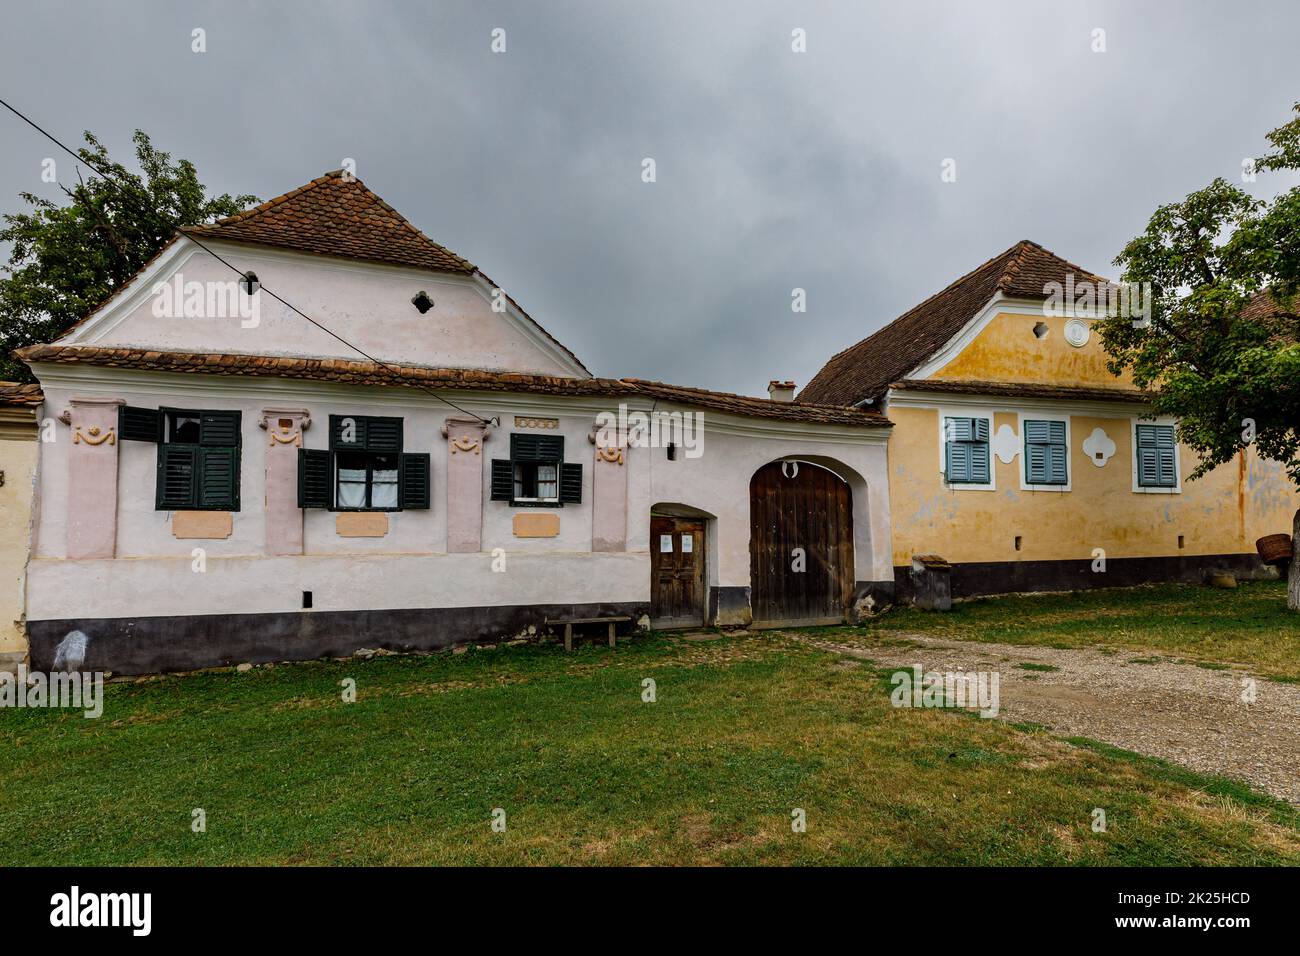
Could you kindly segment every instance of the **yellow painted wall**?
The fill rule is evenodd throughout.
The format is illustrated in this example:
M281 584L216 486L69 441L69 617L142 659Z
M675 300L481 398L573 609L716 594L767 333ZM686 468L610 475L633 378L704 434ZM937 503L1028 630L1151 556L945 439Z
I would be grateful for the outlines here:
M34 425L27 425L31 435L25 435L25 429L14 429L6 425L0 433L0 468L4 473L4 483L0 490L0 655L26 652L27 643L22 621L24 602L24 583L30 537L35 475L38 447ZM25 437L12 437L19 432Z
M1106 368L1106 354L1094 330L1084 346L1075 348L1067 342L1063 333L1067 318L1028 314L998 313L962 351L932 377L946 380L1021 382L1058 385L1133 388L1129 374L1116 378ZM1040 340L1032 330L1040 322L1047 324L1048 334Z
M991 455L995 491L946 488L942 476L939 409L891 407L888 416L896 423L889 444L891 509L894 565L908 565L913 554L936 553L954 562L1091 559L1093 548L1103 548L1108 558L1254 553L1254 540L1265 533L1288 532L1299 500L1281 467L1248 453L1193 483L1185 479L1197 461L1193 452L1180 446L1181 494L1152 494L1132 491L1133 451L1129 416L1071 415L1069 461L1071 491L1022 491L1023 450L1008 465ZM1082 450L1083 441L1099 426L1116 443L1116 451L1103 467L1093 465ZM1020 437L1017 410L1004 401L989 401L994 413L993 432L1006 423ZM1022 540L1020 552L1013 545L1017 534Z

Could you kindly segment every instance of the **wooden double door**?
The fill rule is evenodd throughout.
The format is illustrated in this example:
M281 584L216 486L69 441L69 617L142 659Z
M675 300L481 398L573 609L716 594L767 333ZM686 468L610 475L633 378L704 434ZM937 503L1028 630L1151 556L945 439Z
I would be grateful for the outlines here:
M844 620L852 601L854 582L854 555L851 490L846 482L831 471L808 462L772 462L754 473L750 488L751 541L751 606L755 626L835 624Z
M703 520L686 518L651 515L651 626L655 628L698 627L706 622L705 551L705 525Z

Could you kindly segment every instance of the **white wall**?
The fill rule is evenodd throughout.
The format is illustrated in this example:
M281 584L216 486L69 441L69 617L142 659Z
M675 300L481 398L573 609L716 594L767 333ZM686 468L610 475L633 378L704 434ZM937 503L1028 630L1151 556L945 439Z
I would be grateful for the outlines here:
M649 509L658 502L678 502L714 515L710 584L727 586L749 585L749 480L760 466L783 457L821 460L849 478L853 492L857 580L892 581L884 430L745 419L705 411L702 456L669 461L663 448L628 449L628 553L590 555L593 445L587 440L599 413L619 410L613 399L447 392L448 399L485 418L500 417L483 450L483 553L446 555L446 442L438 431L446 418L460 414L418 390L357 388L302 381L209 377L47 365L36 369L46 387L46 415L61 413L72 396L121 398L131 405L242 410L243 416L241 503L229 540L177 540L171 533L171 513L154 511L157 446L138 442L120 442L116 560L65 561L69 428L57 424L55 442L41 445L40 508L28 593L31 619L299 610L302 590L312 590L317 609L396 608L649 600ZM266 433L256 426L265 408L306 408L314 423L305 434L306 448L327 448L329 414L402 415L406 450L432 454L432 508L390 514L389 533L383 538L338 537L333 512L306 511L304 557L263 557ZM584 464L584 502L553 509L518 509L490 500L490 459L508 457L515 415L559 417L567 460ZM543 510L560 515L559 537L515 538L511 529L514 514ZM200 576L190 570L191 550L204 547L208 570ZM508 572L495 574L490 567L492 548L505 550Z

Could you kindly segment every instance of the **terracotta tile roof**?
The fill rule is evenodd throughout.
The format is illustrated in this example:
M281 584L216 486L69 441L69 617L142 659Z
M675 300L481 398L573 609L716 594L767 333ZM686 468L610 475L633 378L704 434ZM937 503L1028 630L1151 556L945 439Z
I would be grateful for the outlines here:
M1009 297L1043 300L1045 284L1065 281L1065 275L1072 273L1077 283L1085 280L1102 283L1107 281L1061 258L1030 240L1022 240L894 320L872 335L832 357L797 397L800 402L851 405L881 396L890 383L904 377L939 351L999 292Z
M12 382L0 382L0 406L9 407L24 407L33 408L42 404L43 400L42 390L40 384L23 384Z
M889 389L957 394L986 395L992 397L1035 398L1096 401L1137 402L1149 402L1153 396L1143 391L1131 389L1082 386L1060 386L1018 382L936 380L906 379L889 384Z
M90 365L150 371L315 380L363 386L393 386L455 391L485 391L625 398L648 397L750 417L824 424L840 424L864 427L890 427L892 423L877 412L851 408L782 402L634 379L581 378L411 366L393 368L372 362L335 359L313 359L213 353L182 353L130 348L54 345L34 345L16 351L14 355L24 361Z
M476 269L471 263L429 239L360 181L336 169L299 188L257 206L211 224L183 227L181 233L193 236L254 243L300 251L471 275Z

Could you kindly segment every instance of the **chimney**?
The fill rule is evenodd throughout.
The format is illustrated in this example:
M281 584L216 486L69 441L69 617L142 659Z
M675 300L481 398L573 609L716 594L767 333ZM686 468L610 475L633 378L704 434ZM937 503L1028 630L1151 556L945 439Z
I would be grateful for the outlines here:
M768 389L770 400L782 402L793 402L797 385L792 381L778 381L774 380L769 382Z

